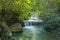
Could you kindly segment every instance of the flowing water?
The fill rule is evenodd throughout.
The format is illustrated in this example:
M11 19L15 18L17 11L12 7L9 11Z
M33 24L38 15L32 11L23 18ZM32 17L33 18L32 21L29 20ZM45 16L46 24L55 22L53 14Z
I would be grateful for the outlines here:
M44 27L43 20L37 18L39 17L36 16L36 12L35 14L31 16L32 17L28 19L30 20L26 20L25 23L25 27L23 27L23 40L45 40L45 37L46 33L44 29Z
M10 40L56 40L55 35L54 37L55 34L51 32L46 32L44 25L44 21L40 19L38 19L38 16L37 18L36 13L34 13L29 19L24 21L25 25L22 29L23 30L22 34L21 32L15 33L13 33L12 38L11 36Z
M43 20L37 18L39 17L36 16L36 12L34 12L34 13L29 19L24 21L25 25L23 28L23 32L22 35L19 31L19 33L13 33L13 35L10 40L45 40L45 34L46 36L45 32L46 33L44 29L44 27Z
M43 23L41 23L37 25L35 24L38 22L33 23L28 26L27 26L29 23L28 21L28 24L24 26L26 27L23 28L23 36L25 36L24 39L25 40L43 40L45 35L44 26L41 24ZM26 38L27 39L25 39L25 38Z
M24 21L25 25L25 27L23 27L23 39L21 40L57 40L55 34L52 32L48 32L45 30L44 21L40 19L36 16L37 14L37 12L34 12L34 13L28 20Z

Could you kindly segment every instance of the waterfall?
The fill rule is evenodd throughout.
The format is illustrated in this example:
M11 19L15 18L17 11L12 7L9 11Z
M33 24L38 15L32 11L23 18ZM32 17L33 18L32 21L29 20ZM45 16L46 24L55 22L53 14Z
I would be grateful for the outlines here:
M40 40L44 38L44 31L43 20L39 19L37 15L36 17L38 11L35 11L31 17L27 20L23 21L25 22L25 27L23 27L23 33L24 39L23 40ZM42 36L42 34L43 34L43 35ZM25 39L25 38L26 38L27 39Z

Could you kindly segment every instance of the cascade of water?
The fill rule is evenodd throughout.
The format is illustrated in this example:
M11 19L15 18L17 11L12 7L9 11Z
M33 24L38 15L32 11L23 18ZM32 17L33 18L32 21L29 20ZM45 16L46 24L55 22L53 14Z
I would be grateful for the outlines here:
M25 27L23 27L23 36L25 36L24 40L41 40L43 38L40 38L42 33L43 33L44 30L42 29L44 28L42 24L43 22L43 20L37 18L39 17L35 16L37 15L37 11L33 13L33 14L29 19L29 20L24 21L25 23ZM26 38L28 39L25 39Z

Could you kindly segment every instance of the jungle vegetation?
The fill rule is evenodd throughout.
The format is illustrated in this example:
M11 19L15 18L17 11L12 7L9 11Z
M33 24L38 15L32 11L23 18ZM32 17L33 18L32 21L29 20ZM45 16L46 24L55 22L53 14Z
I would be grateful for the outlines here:
M29 16L30 18L34 11L35 13L36 9L37 11L38 9L37 16L43 20L44 20L44 24L46 25L43 25L47 27L45 28L47 32L54 32L58 37L58 39L60 35L59 31L60 33L60 0L0 0L0 29L1 27L3 32L0 31L1 33L0 34L3 33L6 31L7 34L8 33L8 35L6 34L5 35L1 34L4 36L7 35L8 37L9 33L12 33L12 31L16 32L14 30L10 30L11 26L12 26L16 23L20 23L21 24L17 24L21 26L20 28L21 28L24 26L24 22L23 21L29 18ZM4 40L3 38L2 40Z

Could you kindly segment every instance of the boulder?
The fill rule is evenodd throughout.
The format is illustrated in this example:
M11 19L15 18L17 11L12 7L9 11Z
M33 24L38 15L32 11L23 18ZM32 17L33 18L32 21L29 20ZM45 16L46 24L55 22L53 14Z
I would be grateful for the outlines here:
M22 30L22 27L20 23L16 23L10 26L10 30L13 32L17 32Z

